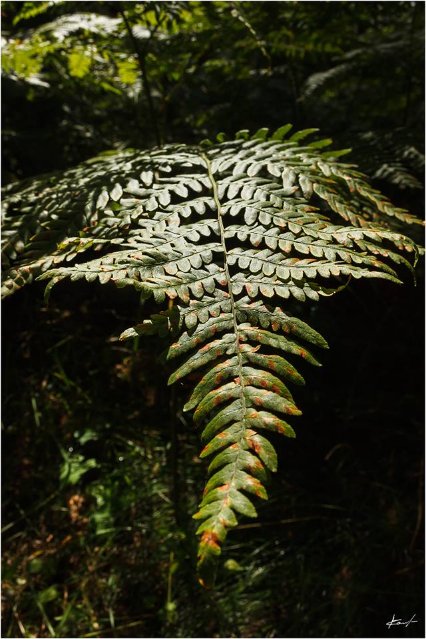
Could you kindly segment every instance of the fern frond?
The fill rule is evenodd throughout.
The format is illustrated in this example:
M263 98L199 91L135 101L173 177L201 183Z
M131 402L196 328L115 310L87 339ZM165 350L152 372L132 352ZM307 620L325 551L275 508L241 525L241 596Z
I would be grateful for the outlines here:
M93 13L86 13L82 12L69 15L65 15L54 19L38 28L35 33L45 33L50 35L55 39L61 41L68 37L72 34L81 30L90 33L102 35L108 35L115 32L119 29L121 22L119 18L114 18L99 14Z
M333 67L314 73L307 78L302 89L302 99L310 99L322 91L335 87L338 83L344 86L344 80L348 81L355 76L370 72L373 63L385 65L394 65L404 58L408 51L415 56L423 40L423 34L421 30L408 35L404 34L400 37L390 39L386 42L368 42L364 46L348 51L343 54L336 56Z
M371 131L360 134L356 140L356 154L369 174L374 178L391 184L402 190L423 188L424 182L424 172L425 162L424 153L417 148L418 140L410 134L406 127L401 127L385 134Z
M200 520L199 576L204 584L211 583L216 558L229 529L237 525L239 516L256 516L254 497L267 498L265 487L269 473L277 468L277 456L263 431L271 431L294 437L294 430L286 420L301 414L287 385L305 383L293 362L299 358L319 366L311 349L327 347L325 340L304 322L288 313L283 300L295 298L299 303L336 293L352 278L372 277L400 282L400 266L413 270L409 255L417 256L416 243L393 228L395 223L418 223L417 218L398 208L370 186L366 178L351 165L337 162L338 152L324 151L330 140L306 142L313 129L291 134L288 124L271 135L263 128L251 138L244 130L234 140L201 146L172 145L142 153L132 151L101 158L56 176L49 176L6 190L3 239L7 265L3 282L6 295L35 278L49 280L47 290L65 278L133 287L160 304L174 299L173 313L163 313L123 333L122 338L168 332L174 336L167 358L179 362L168 383L172 384L194 374L197 380L184 410L193 412L204 446L200 457L212 456L208 479L196 518Z

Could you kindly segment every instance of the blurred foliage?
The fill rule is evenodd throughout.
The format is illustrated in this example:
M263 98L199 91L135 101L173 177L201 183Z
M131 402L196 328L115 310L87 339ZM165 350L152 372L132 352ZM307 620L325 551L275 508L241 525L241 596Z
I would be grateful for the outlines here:
M3 334L3 473L3 637L126 637L247 636L342 637L384 636L393 613L405 620L416 614L419 623L391 629L394 637L416 637L424 634L423 596L423 320L421 272L417 288L396 289L388 283L356 284L338 296L312 308L311 324L329 339L332 348L320 376L307 374L308 390L296 441L276 442L282 468L256 521L231 534L215 591L203 592L194 581L191 517L205 473L197 463L198 439L180 413L181 398L164 395L166 373L155 360L158 345L142 341L137 352L125 347L114 337L133 320L139 299L122 290L120 299L75 283L47 309L41 305L42 290L37 286L6 301ZM422 205L423 63L424 4L419 2L145 2L2 2L3 51L3 158L4 182L71 165L104 150L156 144L153 111L161 141L193 141L219 132L292 122L299 128L317 126L340 146L354 148L352 156L397 203L420 213ZM324 404L330 386L334 389L333 403ZM171 425L177 413L177 435L171 438ZM143 84L140 57L146 65Z
M379 138L386 132L391 150L408 144L423 152L422 102L424 87L424 14L422 2L367 3L253 2L87 2L83 9L80 2L6 3L2 3L3 20L4 134L4 167L9 179L71 165L101 150L126 146L141 148L163 141L192 141L214 136L220 130L232 134L243 126L254 131L260 126L275 128L290 120L298 128L317 126L324 135L332 135L338 145L357 147L359 135L365 142L370 134ZM362 152L353 158L362 165L368 156L368 170L379 171L385 161L379 145L372 144L376 154ZM414 168L400 158L400 163L417 177L423 175L422 166Z

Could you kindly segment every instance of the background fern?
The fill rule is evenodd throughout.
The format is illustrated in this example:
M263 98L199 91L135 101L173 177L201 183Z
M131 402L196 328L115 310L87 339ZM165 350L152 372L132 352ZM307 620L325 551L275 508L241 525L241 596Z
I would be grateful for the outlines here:
M297 356L319 365L304 343L326 348L326 342L317 332L282 308L289 297L303 303L339 291L352 278L379 278L399 282L398 267L414 268L402 254L417 256L417 245L398 230L402 224L418 223L418 219L390 203L351 165L337 162L338 152L323 151L331 140L305 141L315 128L290 134L291 126L286 124L270 136L267 129L261 129L252 137L244 130L233 140L198 146L171 145L148 152L126 152L97 160L63 173L6 189L4 228L4 254L10 263L3 281L6 295L37 277L50 280L46 290L64 278L135 287L144 299L153 296L157 305L172 300L168 310L123 333L122 339L169 330L175 337L166 358L182 360L169 380L170 384L196 373L198 382L183 410L194 410L194 422L202 427L203 457L212 456L208 479L196 519L201 519L199 555L200 582L212 584L216 559L229 528L238 525L237 515L256 516L252 495L266 499L265 482L278 465L275 450L259 430L294 436L293 428L281 417L301 414L286 383L304 383L291 358Z

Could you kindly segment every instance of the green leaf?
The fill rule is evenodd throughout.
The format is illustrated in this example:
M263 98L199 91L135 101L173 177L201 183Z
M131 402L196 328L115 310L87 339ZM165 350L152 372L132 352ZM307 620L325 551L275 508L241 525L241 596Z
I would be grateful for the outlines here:
M68 66L69 72L72 77L81 78L85 77L89 73L91 65L91 58L82 50L73 50L68 56Z
M196 354L192 356L183 364L169 377L168 384L170 385L180 379L188 375L195 370L204 366L208 363L215 360L220 356L233 350L231 344L235 341L235 337L231 334L226 334L222 339L211 342L201 348Z
M208 470L210 474L224 466L232 469L232 478L236 469L248 471L252 475L264 483L268 480L268 475L266 474L264 466L258 457L241 448L237 445L228 448L213 459L210 464Z
M130 86L136 83L139 77L139 70L137 62L134 60L129 59L125 60L117 61L117 66L119 78L121 82L125 84Z
M246 441L249 447L253 449L268 469L275 473L278 465L276 451L275 450L268 440L262 436L253 431L247 431Z
M37 599L40 604L44 605L58 599L60 595L56 586L50 586L37 594Z
M203 431L201 435L202 441L207 441L212 435L232 421L239 421L243 416L244 411L241 400L238 399L219 411L216 416L212 419Z
M320 149L325 147L328 146L334 142L331 138L325 138L320 140L312 142L309 143L309 147L312 149Z
M293 127L293 125L291 124L287 124L285 125L280 127L272 134L271 139L274 140L281 141L286 135Z
M200 457L202 458L206 457L215 452L228 445L237 442L241 437L241 433L244 422L237 422L233 424L233 425L222 431L210 440L210 442L201 450Z
M207 372L202 378L193 391L190 398L184 407L184 411L188 411L196 407L203 398L213 389L231 376L237 376L238 372L237 364L239 360L237 356L232 358L216 365Z
M258 388L254 388L249 386L244 386L244 394L250 401L250 405L291 415L301 415L301 413L292 402L276 393L266 390Z
M290 381L299 385L304 385L304 379L290 363L281 356L261 354L257 352L246 351L243 356L251 363L258 365L286 378Z
M289 437L295 437L295 433L288 423L285 422L277 417L272 413L265 411L257 411L253 409L247 412L245 419L248 426L255 429L256 428L264 429L279 433Z
M242 389L241 385L233 381L217 389L213 390L205 396L199 404L193 416L196 424L221 404L229 400L242 396Z
M264 127L259 129L258 129L256 133L252 136L252 139L266 140L269 130L268 128Z
M60 469L60 480L65 484L76 485L84 475L90 470L97 467L98 463L95 459L86 459L80 454L69 455L71 456L66 455L63 463Z
M295 133L290 137L290 141L292 142L296 142L300 141L306 137L316 132L320 129L314 128L307 128L309 129L302 130Z
M250 135L250 131L247 129L242 129L244 130L240 130L235 134L236 139L241 139L246 140L248 139Z

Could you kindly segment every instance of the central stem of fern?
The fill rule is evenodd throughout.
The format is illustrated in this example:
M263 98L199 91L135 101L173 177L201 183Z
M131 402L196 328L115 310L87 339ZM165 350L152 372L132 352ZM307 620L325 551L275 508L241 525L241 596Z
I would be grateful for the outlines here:
M238 381L241 391L240 395L241 399L242 414L241 419L242 425L238 445L239 449L234 462L234 467L232 473L228 482L227 489L224 493L219 515L228 504L229 496L238 468L238 463L243 446L242 445L245 433L245 417L247 409L246 400L244 389L243 364L241 352L239 331L234 294L232 288L231 278L227 256L227 250L225 236L225 231L222 216L222 209L216 181L213 175L211 164L206 155L202 155L207 167L208 176L212 186L213 196L217 211L218 224L220 232L220 239L223 252L223 262L228 291L230 299L235 337L235 347L238 360Z
M242 368L243 363L241 354L239 332L236 310L235 300L233 292L231 279L227 257L227 250L225 236L225 231L222 216L222 208L218 193L217 184L212 172L211 164L207 156L203 153L202 157L206 164L209 178L212 186L213 197L217 210L217 215L220 234L220 239L223 252L223 260L227 286L231 304L231 310L233 321L235 336L235 343L238 360L239 382L242 391L241 396L242 406L245 414L246 408L246 404L244 392L244 384Z

